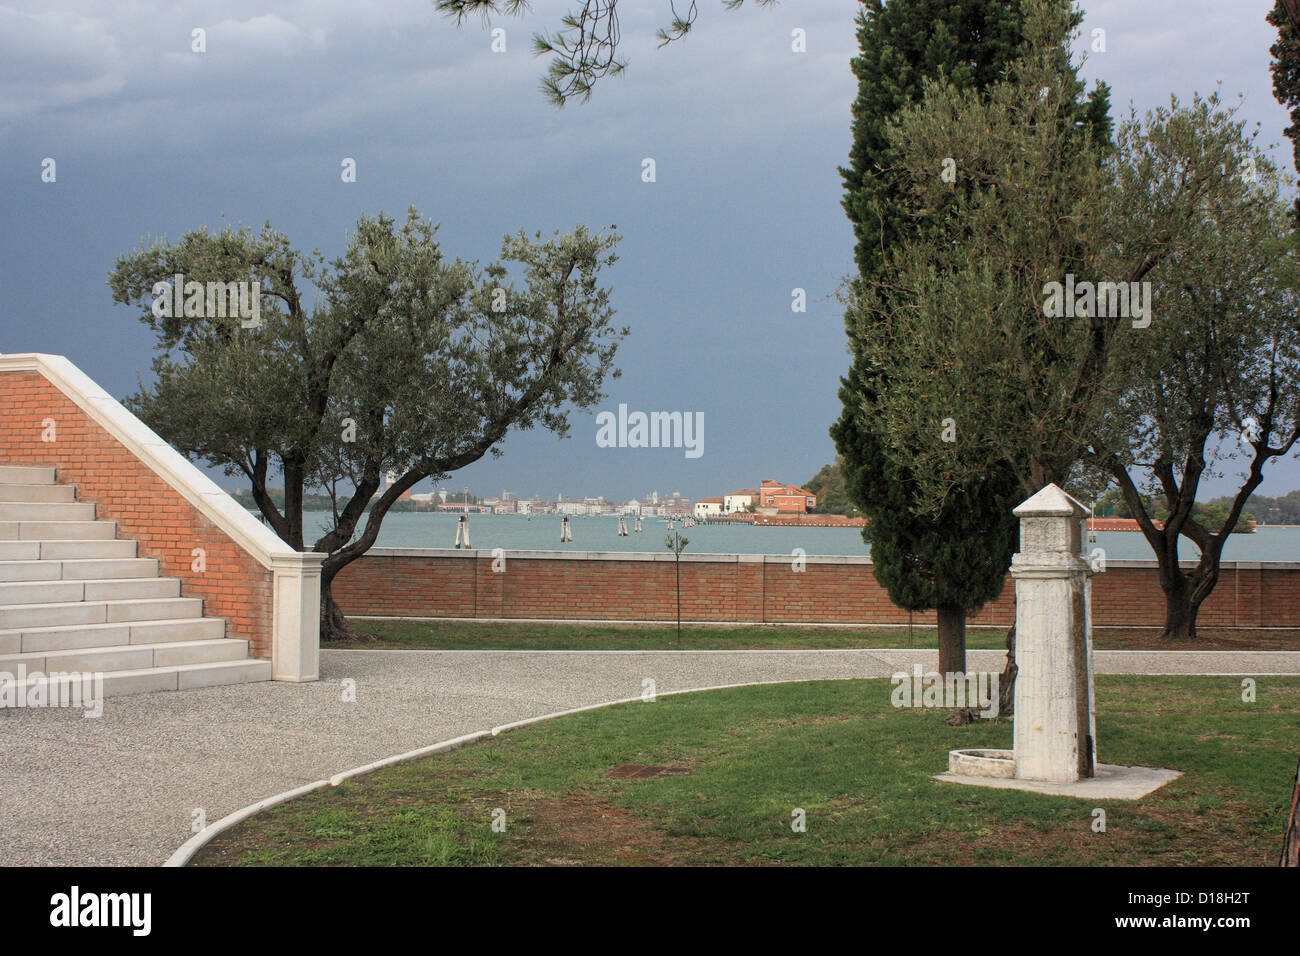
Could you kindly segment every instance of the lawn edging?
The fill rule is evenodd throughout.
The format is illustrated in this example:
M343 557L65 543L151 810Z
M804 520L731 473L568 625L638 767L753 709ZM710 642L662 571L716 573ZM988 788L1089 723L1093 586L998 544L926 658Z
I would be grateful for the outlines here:
M637 696L601 702L510 722L485 730L477 731L368 763L263 799L233 812L205 827L179 847L162 865L166 867L182 867L187 865L199 851L218 835L262 811L327 786L334 787L351 778L388 766L451 750L487 737L494 737L506 731L570 715L617 705L645 701L644 696ZM654 693L654 699L693 693L747 687L809 682L809 678L747 682L692 688ZM852 680L861 678L825 678L829 680Z

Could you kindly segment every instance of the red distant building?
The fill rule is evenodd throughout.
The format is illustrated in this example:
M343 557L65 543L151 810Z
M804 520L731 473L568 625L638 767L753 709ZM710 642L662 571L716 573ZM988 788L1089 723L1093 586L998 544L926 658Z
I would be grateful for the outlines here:
M796 485L783 484L769 479L764 479L759 490L760 498L757 506L764 508L774 508L779 513L805 513L815 508L817 501L816 495Z

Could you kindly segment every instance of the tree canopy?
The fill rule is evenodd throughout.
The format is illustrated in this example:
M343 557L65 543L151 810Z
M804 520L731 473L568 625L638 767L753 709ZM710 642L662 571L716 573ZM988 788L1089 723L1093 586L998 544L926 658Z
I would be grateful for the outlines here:
M253 498L270 527L289 545L303 550L303 494L317 488L329 495L333 521L311 550L328 553L322 572L324 636L346 627L330 596L329 584L341 569L373 545L386 512L402 494L425 477L439 480L488 454L497 454L509 430L541 427L562 436L568 430L568 410L596 405L626 328L617 328L601 272L613 263L617 235L579 228L547 239L522 233L504 238L499 260L487 266L446 257L434 237L435 227L412 209L402 225L384 215L361 217L343 255L326 264L319 253L301 254L271 227L192 231L175 243L160 240L119 258L108 279L116 302L141 305L141 319L158 338L153 383L143 384L127 405L180 451L250 480ZM159 284L179 275L185 283L254 282L262 300L260 325L246 329L238 320L207 314L160 316L152 305ZM282 504L271 495L269 482L276 472L284 479ZM389 471L399 477L381 492L382 478ZM308 291L316 293L313 308L304 303Z
M846 327L853 361L839 392L844 411L830 432L842 457L846 491L869 521L863 535L871 542L874 574L896 604L910 610L939 609L941 671L964 671L964 615L1000 594L1014 547L1016 528L1011 512L1022 489L1012 469L1000 463L964 477L939 508L926 507L909 461L888 454L879 403L893 385L888 372L889 356L876 350L891 347L866 327L874 323L887 329L911 303L890 276L896 267L891 254L923 232L936 244L953 241L965 233L959 218L939 216L940 206L921 203L891 133L904 110L917 108L929 84L939 83L976 101L1005 80L1024 50L1026 39L1023 5L985 0L865 0L858 16L859 55L851 64L860 86L853 108L853 141L848 168L840 170L845 184L844 210L855 228L857 273L849 282ZM1108 92L1103 84L1088 94L1057 46L1056 64L1064 81L1057 104L1073 121L1090 126L1101 144L1109 137ZM1062 41L1080 18L1060 0L1054 25ZM874 310L866 316L853 305L859 288L875 289ZM933 166L931 176L949 182L945 163Z
M1027 493L1085 478L1085 467L1097 467L1125 488L1142 471L1165 498L1171 517L1165 529L1142 525L1159 558L1169 604L1168 636L1193 636L1195 608L1214 585L1222 539L1194 519L1195 496L1217 442L1244 435L1250 470L1223 532L1230 531L1264 464L1295 447L1296 349L1294 239L1282 214L1276 171L1215 96L1172 106L1123 123L1113 150L1096 151L1091 128L1072 116L1074 81L1060 37L1064 15L1058 3L1028 2L1026 54L983 99L943 81L927 82L923 101L902 111L889 135L915 202L913 235L890 250L888 272L853 289L852 315L869 354L879 357L888 385L876 402L886 455L915 475L920 509L938 515L992 468L1011 468ZM1177 544L1180 533L1202 548L1204 563L1190 578L1178 569ZM956 174L950 181L934 174L948 161ZM1141 498L1125 494L1140 519ZM947 228L925 228L935 218Z

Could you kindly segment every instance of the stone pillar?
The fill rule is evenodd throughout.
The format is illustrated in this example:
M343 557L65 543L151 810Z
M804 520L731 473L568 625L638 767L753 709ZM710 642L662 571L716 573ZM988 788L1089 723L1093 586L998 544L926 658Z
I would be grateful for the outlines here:
M273 587L273 607L272 678L278 681L305 682L319 680L321 584L321 566L328 556L321 552L291 552L272 555Z
M1013 557L1011 572L1016 588L1016 661L1019 669L1014 692L1014 748L1016 778L1068 784L1094 775L1096 757L1090 605L1090 565L1084 554L1083 522L1088 513L1086 507L1051 483L1014 510L1021 523L1019 552Z

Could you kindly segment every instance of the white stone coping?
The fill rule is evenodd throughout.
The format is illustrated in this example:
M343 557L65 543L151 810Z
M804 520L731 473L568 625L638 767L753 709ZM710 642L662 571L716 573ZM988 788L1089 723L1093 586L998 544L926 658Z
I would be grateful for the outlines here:
M206 475L142 422L64 356L37 353L0 354L0 372L35 371L51 383L118 441L132 454L188 501L262 565L268 569L289 559L306 564L322 562L326 555L299 552L287 545Z
M491 549L405 548L372 547L363 557L387 557L489 559L499 556L522 560L631 561L674 561L671 552L653 552L526 550L505 549L498 553ZM693 553L684 552L681 557L682 562L790 564L795 555L775 554ZM1220 567L1221 574L1237 570L1300 570L1300 561L1221 561ZM808 555L802 557L805 564L871 565L872 560L869 556L847 555ZM1106 558L1106 568L1159 569L1156 559L1124 559ZM1187 568L1195 567L1195 561L1182 561L1181 566Z

